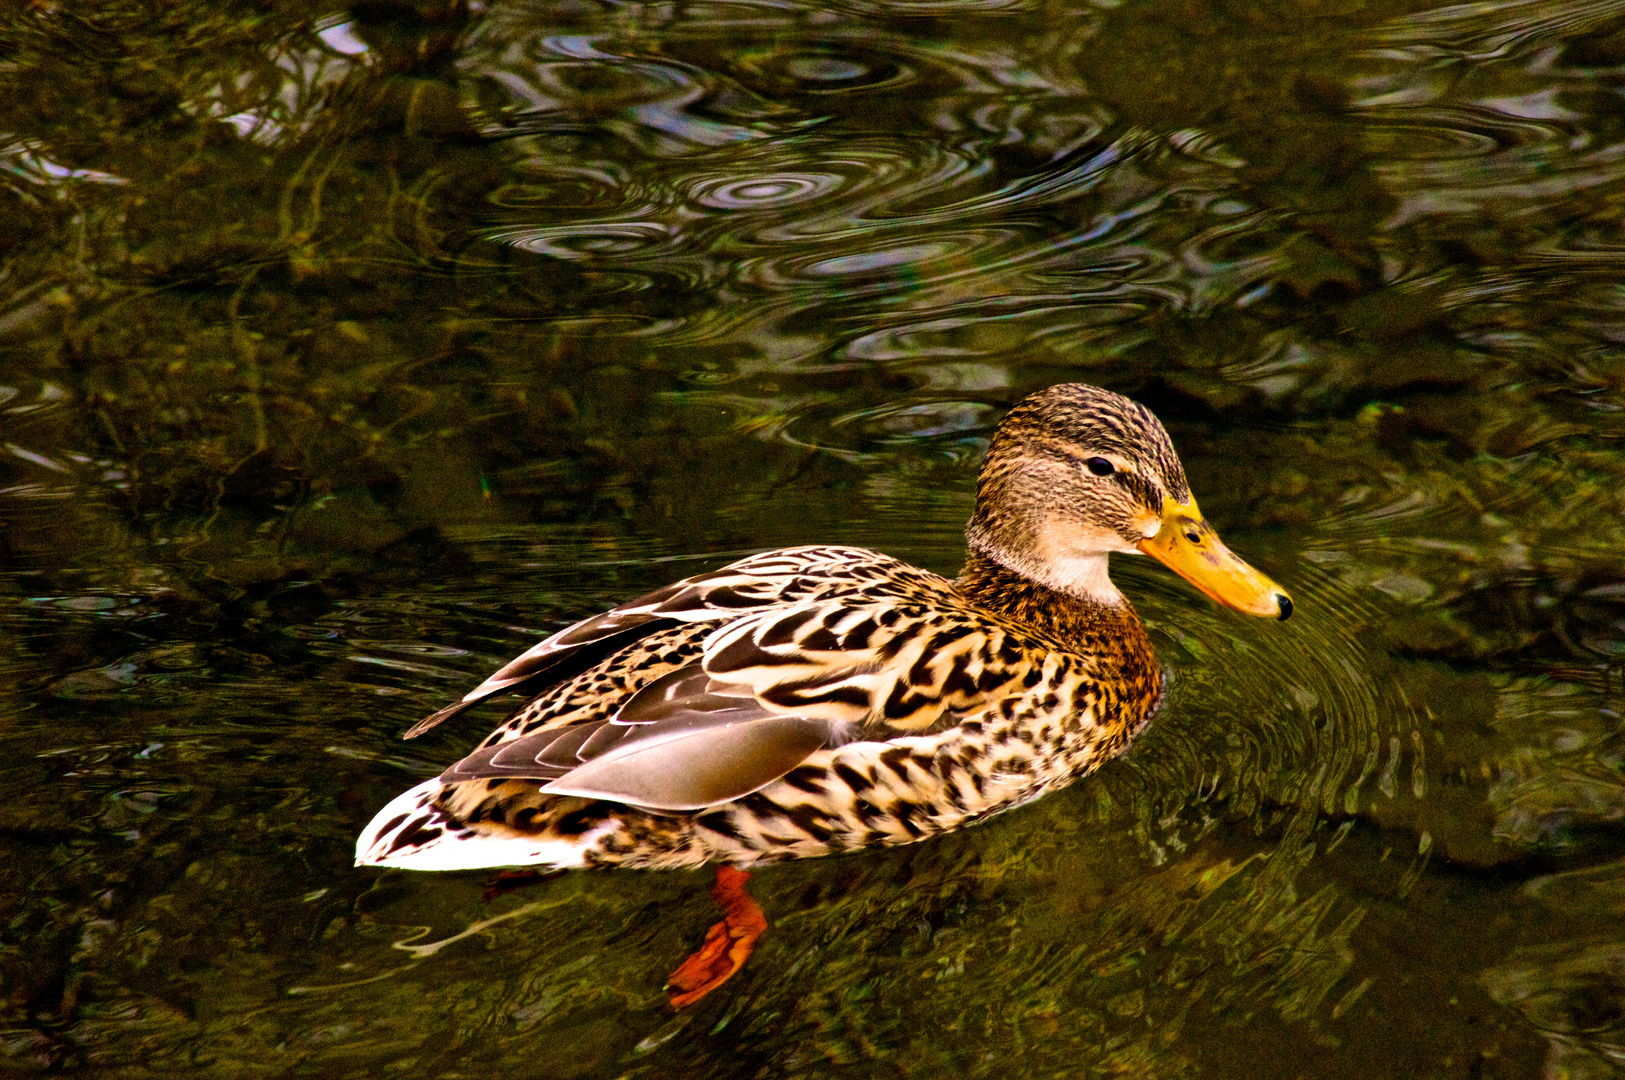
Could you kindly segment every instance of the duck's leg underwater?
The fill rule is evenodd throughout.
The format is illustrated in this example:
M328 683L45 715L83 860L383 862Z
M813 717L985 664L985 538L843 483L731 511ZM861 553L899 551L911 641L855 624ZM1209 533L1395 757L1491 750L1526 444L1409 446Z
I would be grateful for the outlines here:
M744 890L750 874L727 865L719 865L711 895L724 913L724 918L711 927L702 946L671 974L667 982L671 1006L680 1009L692 1004L723 983L742 967L768 924L762 909Z

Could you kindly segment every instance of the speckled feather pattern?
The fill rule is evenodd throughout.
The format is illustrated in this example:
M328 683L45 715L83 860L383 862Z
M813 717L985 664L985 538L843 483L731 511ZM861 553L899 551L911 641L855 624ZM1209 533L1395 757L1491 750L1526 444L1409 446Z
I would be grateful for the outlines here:
M727 805L691 813L653 813L610 801L541 794L535 781L495 778L443 784L377 837L373 847L397 858L414 846L522 834L552 843L593 835L579 862L591 866L677 867L719 860L741 865L917 840L971 823L1065 785L1121 751L1154 709L1161 685L1147 638L1131 607L1103 608L1054 593L975 556L958 583L865 549L807 546L753 557L616 609L623 621L661 606L682 616L531 699L481 745L491 746L540 731L606 719L636 690L703 657L708 672L755 687L758 697L786 713L816 712L856 724L856 740L816 752L780 779Z

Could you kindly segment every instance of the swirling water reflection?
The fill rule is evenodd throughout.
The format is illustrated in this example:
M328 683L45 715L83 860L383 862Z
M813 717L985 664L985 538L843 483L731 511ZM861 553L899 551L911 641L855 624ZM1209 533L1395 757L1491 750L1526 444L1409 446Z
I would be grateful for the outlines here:
M6 70L29 73L0 155L9 236L0 317L0 534L7 760L3 1053L15 1067L88 1073L649 1075L1297 1075L1324 1059L1328 1072L1608 1076L1617 1071L1621 643L1620 266L1619 2L1275 9L1026 3L365 6L344 17L268 12L257 22L36 3ZM402 745L399 730L541 635L631 595L754 549L811 541L868 544L952 574L987 433L1023 392L1071 378L1138 395L1167 420L1204 506L1231 544L1294 591L1299 617L1267 628L1218 612L1156 567L1124 559L1113 569L1146 617L1171 677L1168 705L1127 756L1071 790L980 828L918 847L772 869L757 879L775 928L748 970L698 1013L667 1015L658 980L710 919L701 875L574 875L485 905L473 877L360 874L347 864L354 831L384 799L466 748L473 729Z

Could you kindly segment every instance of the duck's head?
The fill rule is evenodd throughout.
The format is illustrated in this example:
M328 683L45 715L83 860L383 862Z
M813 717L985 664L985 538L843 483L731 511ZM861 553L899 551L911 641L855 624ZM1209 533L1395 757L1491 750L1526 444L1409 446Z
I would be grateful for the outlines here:
M1006 415L993 437L979 479L975 511L966 533L973 549L1021 575L1060 591L1114 606L1124 601L1106 574L1109 553L1151 554L1219 603L1253 615L1288 618L1293 606L1285 591L1229 551L1201 515L1166 431L1150 410L1111 391L1083 384L1060 384L1025 398Z

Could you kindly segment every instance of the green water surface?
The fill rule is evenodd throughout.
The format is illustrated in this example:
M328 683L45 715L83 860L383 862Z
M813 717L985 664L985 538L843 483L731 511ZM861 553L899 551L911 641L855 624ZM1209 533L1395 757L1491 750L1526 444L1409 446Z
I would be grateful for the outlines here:
M0 989L0 1073L104 1077L964 1078L1613 1077L1625 1063L1625 135L1625 1L872 0L667 2L17 0L0 10ZM1206 512L1230 545L1293 592L1298 615L1277 625L1221 611L1147 560L1118 560L1113 573L1144 615L1172 679L1168 706L1126 756L1063 793L974 829L908 848L776 866L752 878L773 927L743 973L691 1011L673 1015L660 984L714 918L706 872L569 874L486 902L480 875L354 869L354 835L389 798L463 754L500 709L403 744L398 734L545 634L669 581L775 545L868 545L953 574L985 439L1012 402L1055 381L1092 381L1138 398L1166 421Z

